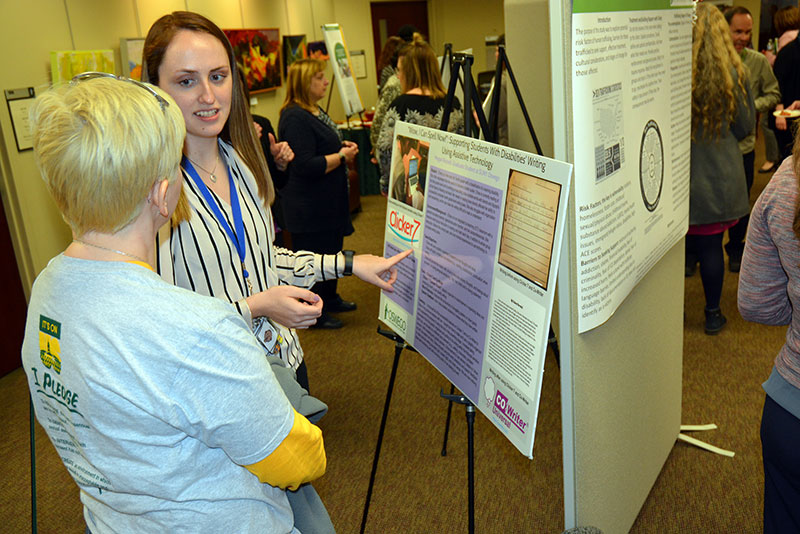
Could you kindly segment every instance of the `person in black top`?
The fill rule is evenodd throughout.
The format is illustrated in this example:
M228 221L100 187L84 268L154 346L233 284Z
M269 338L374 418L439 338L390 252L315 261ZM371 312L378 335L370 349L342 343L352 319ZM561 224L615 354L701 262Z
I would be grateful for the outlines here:
M291 146L296 156L289 170L289 179L281 194L286 228L292 235L293 250L307 250L324 254L334 254L342 249L344 236L353 232L349 211L348 175L347 164L353 161L358 152L358 146L350 141L344 141L335 123L317 104L324 97L329 83L324 74L325 62L309 58L293 63L288 70L286 99L281 110L278 135ZM321 328L342 328L343 322L329 313L356 310L356 304L342 299L337 292L337 279L316 283L312 289L324 300L323 312L315 326Z
M287 166L294 158L294 154L287 142L277 142L275 132L268 118L255 114L251 114L256 132L259 138L275 191L275 200L271 207L275 229L275 245L281 247L287 246L284 242L284 235L282 231L285 225L280 201L281 197L280 191L286 184L288 180ZM250 94L242 69L238 70L242 89L244 93L245 102L250 103Z
M780 49L775 61L773 71L779 83L782 100L776 107L776 111L787 110L800 110L800 41L795 39ZM781 161L791 155L795 125L794 120L779 116L774 118L775 132L781 156Z

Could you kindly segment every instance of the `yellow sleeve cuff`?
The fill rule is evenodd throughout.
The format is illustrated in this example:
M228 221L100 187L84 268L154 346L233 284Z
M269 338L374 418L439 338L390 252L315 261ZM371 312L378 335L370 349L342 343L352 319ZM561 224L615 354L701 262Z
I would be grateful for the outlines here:
M269 456L258 462L244 467L258 477L261 482L284 489L296 490L302 484L313 480L323 475L326 469L326 458L321 430L296 411L294 411L294 420L292 428L287 436L281 443Z

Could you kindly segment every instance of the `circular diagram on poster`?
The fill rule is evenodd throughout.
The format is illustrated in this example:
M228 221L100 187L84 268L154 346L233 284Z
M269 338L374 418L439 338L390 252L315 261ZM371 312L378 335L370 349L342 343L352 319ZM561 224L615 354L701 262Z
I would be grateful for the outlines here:
M654 120L650 120L646 125L643 132L640 150L640 184L642 196L645 206L651 213L657 206L662 192L664 172L663 147L661 134L657 124Z

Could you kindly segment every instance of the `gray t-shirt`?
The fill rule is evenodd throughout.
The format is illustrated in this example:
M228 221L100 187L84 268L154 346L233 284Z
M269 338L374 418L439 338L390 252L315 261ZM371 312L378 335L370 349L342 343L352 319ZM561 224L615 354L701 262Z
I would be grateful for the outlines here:
M243 467L267 457L289 433L293 423L293 411L246 323L227 303L169 285L147 268L131 263L88 261L61 255L53 259L36 280L31 294L22 357L37 416L80 489L86 521L94 534L110 532L169 533L270 532L297 533L284 490L261 483Z

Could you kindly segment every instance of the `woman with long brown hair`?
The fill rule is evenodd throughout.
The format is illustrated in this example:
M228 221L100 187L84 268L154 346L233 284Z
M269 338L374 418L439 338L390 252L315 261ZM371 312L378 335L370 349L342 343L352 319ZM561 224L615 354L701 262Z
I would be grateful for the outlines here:
M298 382L308 390L307 370L295 328L306 328L314 324L321 312L323 302L307 288L319 280L354 274L383 288L391 289L392 277L386 283L380 275L394 272L394 261L363 254L347 260L342 253L326 255L291 251L273 247L274 227L268 207L274 197L273 187L242 89L232 48L224 33L211 21L196 13L174 12L157 20L149 30L143 52L145 79L162 88L175 99L184 117L187 132L181 165L184 176L182 207L159 235L158 269L163 278L177 285L230 302L250 326L267 355L279 356L286 366L296 371Z
M397 66L399 48L406 42L398 36L390 36L384 45L378 63L378 69L379 77L378 92L381 94L386 83L391 76L395 74Z
M720 308L724 266L722 239L724 231L750 211L741 153L737 143L753 130L755 116L754 105L748 87L745 68L733 44L728 24L719 9L707 3L697 5L697 20L693 29L691 162L690 173L690 225L686 240L687 258L696 258L700 265L700 272L705 295L705 334L717 334L725 326L726 320Z

